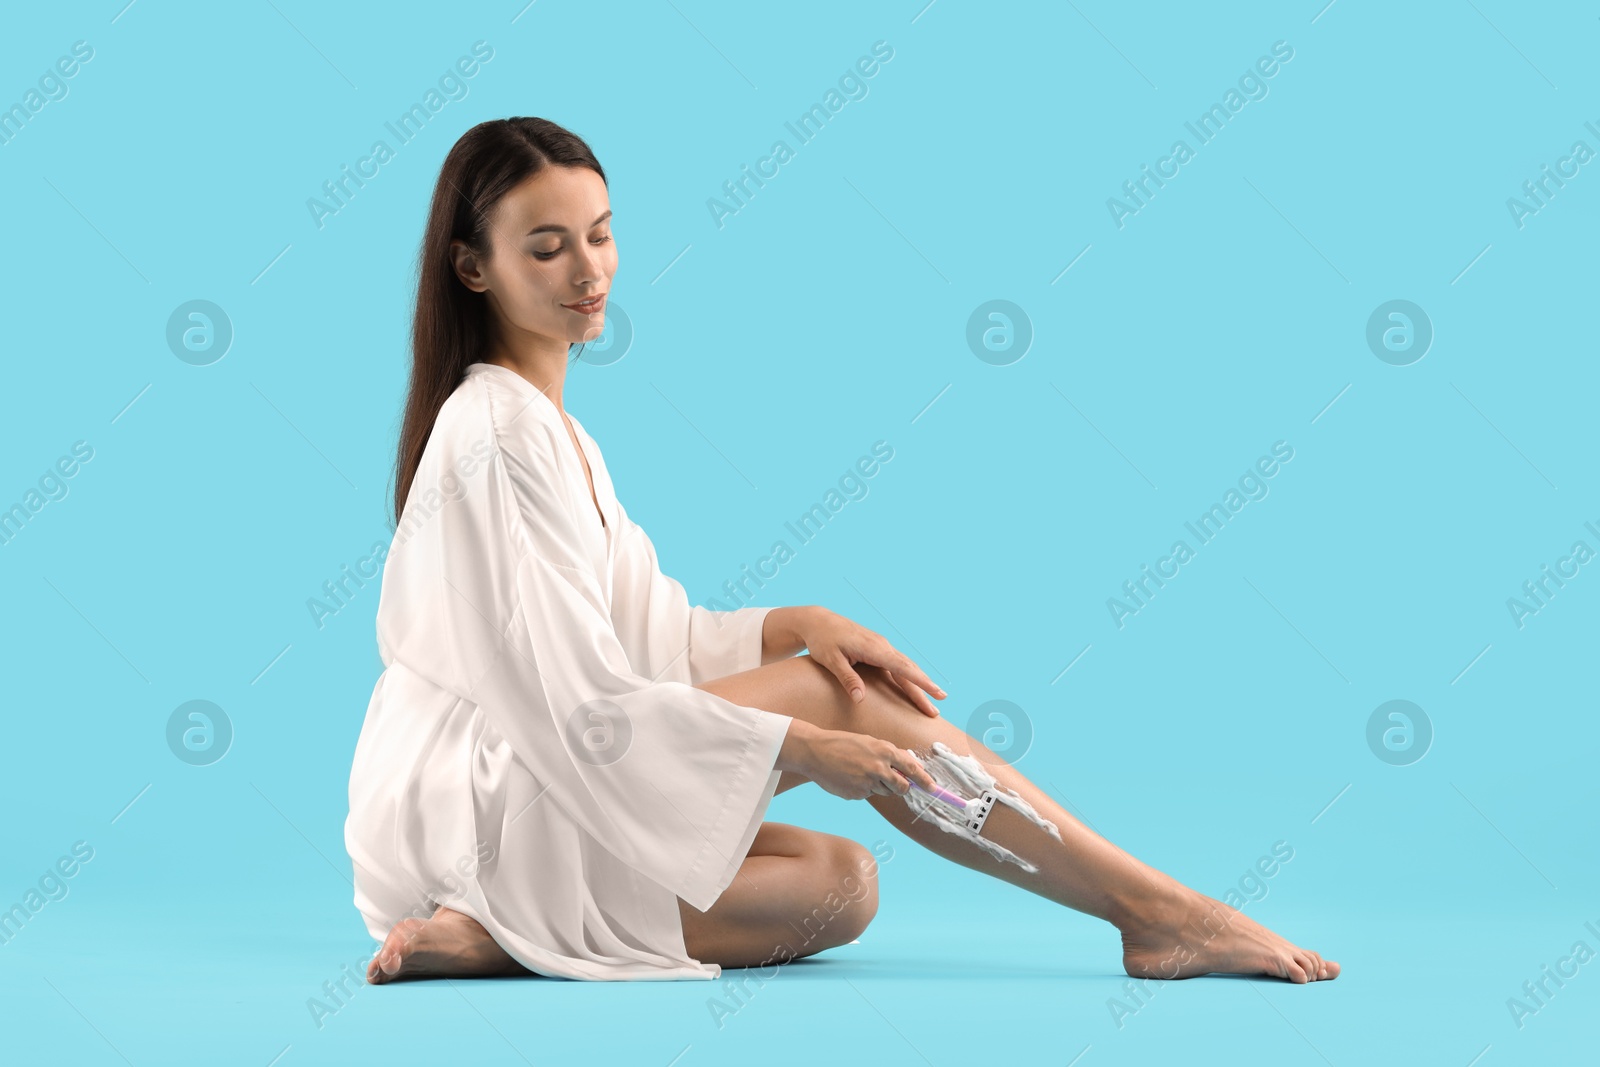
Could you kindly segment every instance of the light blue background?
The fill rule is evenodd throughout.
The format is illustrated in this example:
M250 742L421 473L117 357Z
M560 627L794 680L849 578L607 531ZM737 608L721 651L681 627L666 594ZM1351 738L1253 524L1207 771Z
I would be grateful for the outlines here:
M7 667L0 904L10 904L80 839L95 855L0 953L6 1058L92 1064L554 1063L1009 1062L1541 1063L1593 1059L1600 962L1591 962L1519 1030L1505 1003L1600 924L1596 858L1595 568L1589 565L1520 630L1505 603L1600 520L1593 434L1595 246L1600 164L1589 164L1520 229L1505 203L1600 123L1594 10L1574 3L1111 5L641 3L332 6L296 0L219 4L110 1L9 11L0 47L0 104L15 101L78 39L95 55L0 153L7 216L5 401L0 505L10 506L80 439L95 455L0 553ZM696 602L714 595L881 438L895 456L762 593L760 604L822 603L883 633L947 687L953 721L993 698L1024 708L1036 738L1019 765L1115 842L1204 892L1220 896L1280 839L1296 851L1246 912L1345 965L1341 979L1310 987L1224 978L1168 984L1119 1029L1107 1001L1124 995L1115 930L924 853L869 810L807 788L776 799L769 817L893 846L877 920L859 942L787 967L718 1030L707 983L433 982L360 990L318 1029L305 1002L372 947L353 907L341 835L352 746L377 672L374 582L319 631L305 601L388 535L386 522L420 226L444 153L476 121L522 113L552 118L587 138L608 171L621 266L612 292L637 332L624 359L572 368L565 400L602 445L622 498ZM1122 630L1105 604L1280 439L1294 460ZM320 230L305 205L480 39L494 58ZM220 304L236 332L225 358L201 368L176 359L163 336L172 310L194 298ZM165 745L167 716L191 698L223 706L236 734L220 763L186 766ZM1367 717L1391 698L1417 702L1436 732L1421 762L1391 767L1367 748ZM1366 347L1368 315L1394 298L1421 305L1436 331L1425 359L1392 367ZM1035 335L1023 359L995 367L966 347L968 315L993 298L1024 308ZM809 145L784 130L881 39L895 54ZM1295 53L1209 145L1184 130L1279 40ZM1105 203L1182 136L1196 156L1120 230ZM781 137L796 156L720 230L705 203Z

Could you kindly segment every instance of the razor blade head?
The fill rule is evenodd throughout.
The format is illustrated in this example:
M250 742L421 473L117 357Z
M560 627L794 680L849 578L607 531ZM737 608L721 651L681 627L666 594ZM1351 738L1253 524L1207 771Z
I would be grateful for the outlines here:
M994 790L985 788L976 799L968 801L965 813L967 829L975 833L980 832L998 798Z

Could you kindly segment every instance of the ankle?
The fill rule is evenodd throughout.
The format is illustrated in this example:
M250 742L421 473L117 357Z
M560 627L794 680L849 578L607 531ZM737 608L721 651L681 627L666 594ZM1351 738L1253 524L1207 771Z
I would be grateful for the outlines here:
M1170 929L1181 926L1199 896L1196 892L1154 871L1149 878L1140 878L1114 895L1107 919L1122 932L1142 932L1159 929Z

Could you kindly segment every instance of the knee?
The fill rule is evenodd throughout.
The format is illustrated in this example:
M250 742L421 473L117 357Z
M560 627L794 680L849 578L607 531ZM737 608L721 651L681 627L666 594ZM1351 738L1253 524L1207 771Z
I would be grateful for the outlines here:
M879 901L877 864L870 851L864 846L852 840L841 838L833 850L832 865L835 891L843 902L838 916L840 943L847 943L861 935L876 915Z
M876 914L878 899L875 863L869 851L854 841L833 835L818 835L811 845L809 876L797 909L799 917L786 925L802 937L797 957L844 945L860 936Z

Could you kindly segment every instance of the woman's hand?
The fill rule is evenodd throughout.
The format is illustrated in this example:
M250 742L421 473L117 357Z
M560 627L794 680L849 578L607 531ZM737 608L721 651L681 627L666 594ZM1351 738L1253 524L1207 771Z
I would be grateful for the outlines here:
M903 795L911 789L913 781L930 790L938 784L913 754L885 740L867 735L835 730L816 730L805 735L801 755L797 763L800 771L826 791L849 800L863 799L875 795Z
M881 635L827 609L816 605L796 610L789 627L815 660L831 670L857 703L865 698L864 682L852 667L858 663L867 663L884 669L913 704L927 716L936 717L940 713L927 694L943 700L947 694L907 657L899 652Z

